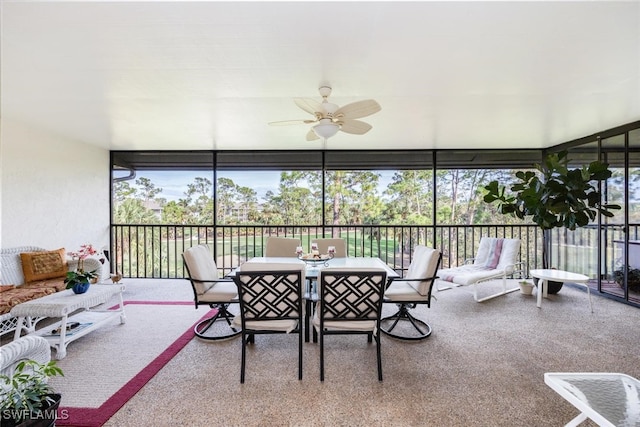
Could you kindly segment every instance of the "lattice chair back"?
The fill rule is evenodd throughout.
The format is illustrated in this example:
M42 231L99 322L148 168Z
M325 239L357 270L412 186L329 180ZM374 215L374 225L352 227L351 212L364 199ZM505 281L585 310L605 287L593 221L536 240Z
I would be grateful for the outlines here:
M381 308L384 290L386 286L386 272L382 269L366 269L350 270L329 268L321 271L319 289L321 312L320 320L328 321L375 320L379 317Z
M296 320L300 319L302 310L302 284L305 278L304 264L298 263L253 263L249 262L242 265L236 275L236 283L238 287L241 310L244 322L280 319L291 319Z

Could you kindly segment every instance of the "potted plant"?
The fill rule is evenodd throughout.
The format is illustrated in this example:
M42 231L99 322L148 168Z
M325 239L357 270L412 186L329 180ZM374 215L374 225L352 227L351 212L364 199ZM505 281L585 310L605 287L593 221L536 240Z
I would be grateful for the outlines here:
M64 282L66 286L66 289L72 289L76 294L80 294L86 292L91 284L98 276L95 271L88 272L84 271L84 260L88 257L97 253L91 244L81 245L79 250L75 252L68 252L67 255L71 256L73 260L78 260L77 268L75 270L67 272Z
M627 275L627 286L630 291L634 291L636 292L640 291L640 269L634 268L628 268ZM624 288L624 267L614 271L613 276L614 276L614 280L620 287Z
M525 295L531 295L533 290L533 284L524 279L520 281L519 280L519 285L521 293Z
M612 211L620 209L619 205L603 203L599 186L600 182L610 178L612 173L608 168L608 164L600 161L594 161L580 168L570 169L567 151L547 155L541 164L534 166L538 173L531 171L518 171L515 175L517 180L509 186L509 191L497 181L493 181L483 188L487 191L483 200L488 203L498 202L498 211L503 214L515 216L521 219L529 218L543 230L543 268L549 268L548 251L550 243L549 233L552 228L564 227L570 230L585 226L596 219L598 213L610 218L614 215ZM553 293L554 289L549 288L549 293ZM559 283L556 292L563 284Z
M0 375L0 425L8 427L18 426L23 427L34 427L55 426L56 412L61 400L61 395L54 393L47 381L49 377L63 375L62 371L53 360L43 365L31 359L18 362L12 376Z

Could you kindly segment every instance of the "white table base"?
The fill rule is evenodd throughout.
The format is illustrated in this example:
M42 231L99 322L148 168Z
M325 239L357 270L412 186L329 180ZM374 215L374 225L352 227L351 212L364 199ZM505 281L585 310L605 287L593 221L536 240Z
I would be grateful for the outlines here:
M63 359L66 355L66 348L68 344L108 323L114 318L119 317L121 325L126 322L122 294L125 285L101 285L93 284L85 294L74 294L72 290L66 290L17 305L11 310L11 314L18 318L14 339L20 338L22 331L41 336L47 340L52 348L56 350L55 359ZM118 303L117 308L110 310L96 310L91 308L108 302L114 296L118 296ZM38 321L47 317L59 317L60 321L37 330L35 328ZM67 333L67 325L71 322L77 322L85 326ZM60 328L60 334L51 333L56 328Z
M576 283L585 286L587 290L591 313L593 310L590 289L588 285L589 280L588 276L554 269L535 269L530 271L530 275L535 278L539 278L539 286L537 292L537 307L541 309L542 298L548 298L548 281L553 281L565 283L566 282Z

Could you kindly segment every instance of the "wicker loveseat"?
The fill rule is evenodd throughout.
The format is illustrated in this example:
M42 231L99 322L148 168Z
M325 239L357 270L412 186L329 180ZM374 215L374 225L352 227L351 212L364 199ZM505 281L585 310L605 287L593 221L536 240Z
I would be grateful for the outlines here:
M65 260L66 266L63 271L56 277L26 281L20 254L39 252L49 252L45 249L33 246L24 246L4 249L0 249L0 336L15 330L17 319L10 314L11 308L20 303L51 294L65 289L64 280L66 270L74 270L77 266L77 260ZM94 258L86 258L84 262L84 269L88 271L95 271L99 276L97 281L101 281L102 267L100 261ZM64 249L60 249L60 253L64 253Z

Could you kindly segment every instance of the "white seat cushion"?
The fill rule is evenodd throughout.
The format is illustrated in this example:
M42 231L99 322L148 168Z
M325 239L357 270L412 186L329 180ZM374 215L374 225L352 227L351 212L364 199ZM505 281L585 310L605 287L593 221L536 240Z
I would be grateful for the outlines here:
M330 330L345 330L362 331L366 332L368 331L375 332L376 322L374 321L368 321L325 321L324 323L325 329ZM313 324L315 329L319 331L320 325L320 321L317 315L313 319Z
M234 300L237 296L237 287L235 282L230 281L228 282L217 282L205 292L197 297L200 302L222 302Z
M296 329L298 322L297 320L292 320L283 319L281 320L273 320L251 321L247 321L246 324L247 330L259 330L282 331L289 333ZM238 327L242 327L241 317L242 316L238 315L233 318L233 324Z
M419 294L415 288L409 282L405 281L392 281L388 288L386 289L385 294L385 298L391 301L425 301L426 297Z

